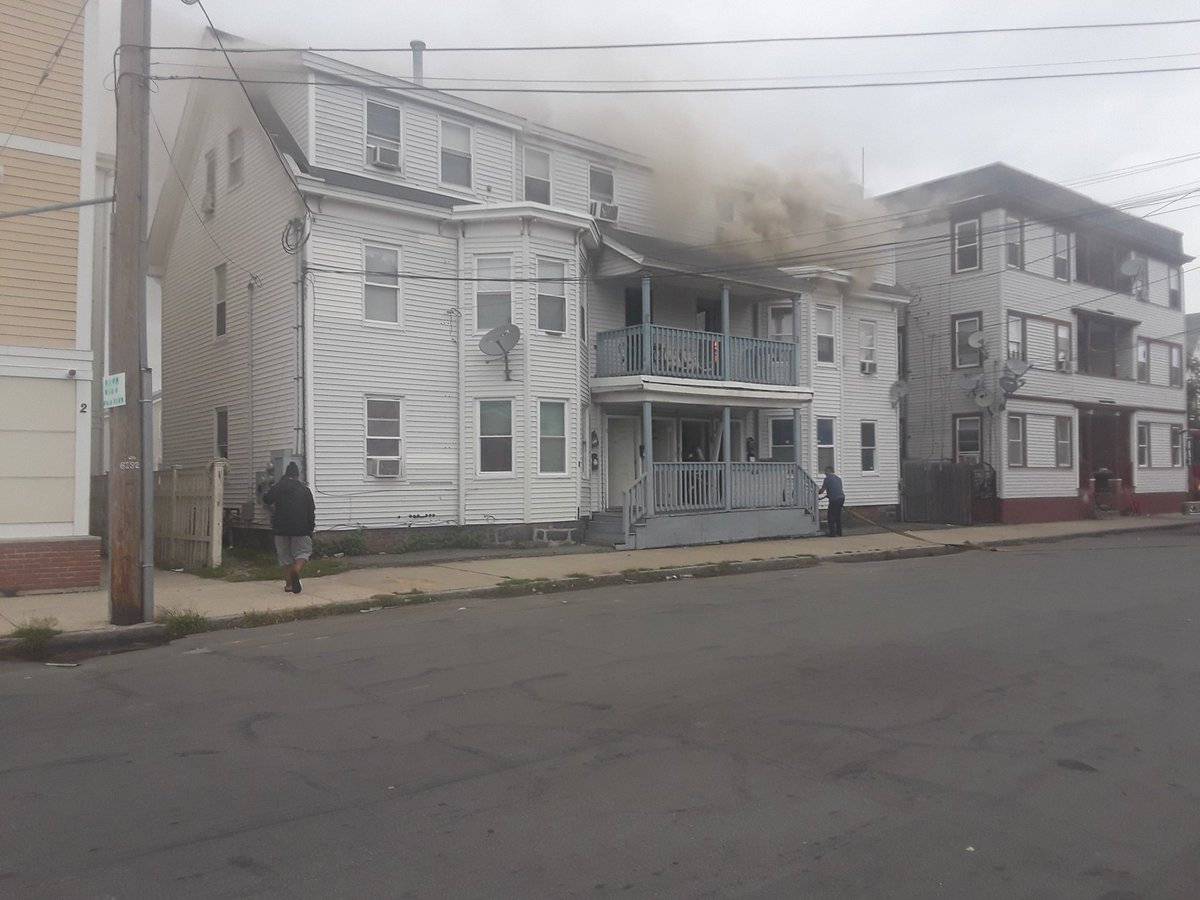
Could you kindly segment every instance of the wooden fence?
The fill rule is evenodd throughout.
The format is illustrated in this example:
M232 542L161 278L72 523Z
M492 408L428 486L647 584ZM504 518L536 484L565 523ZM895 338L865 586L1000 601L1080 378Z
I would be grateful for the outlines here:
M928 523L968 525L972 524L974 465L964 462L912 460L902 462L901 495L901 516L903 521Z

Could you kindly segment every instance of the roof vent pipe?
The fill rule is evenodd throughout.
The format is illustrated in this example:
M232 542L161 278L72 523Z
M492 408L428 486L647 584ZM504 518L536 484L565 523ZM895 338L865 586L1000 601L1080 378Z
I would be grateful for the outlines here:
M414 40L410 42L410 46L412 53L412 81L418 84L423 84L423 53L426 48L425 42L418 40Z

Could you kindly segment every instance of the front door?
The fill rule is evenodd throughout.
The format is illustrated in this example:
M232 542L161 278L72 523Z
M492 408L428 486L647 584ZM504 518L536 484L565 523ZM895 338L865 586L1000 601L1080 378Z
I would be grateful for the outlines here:
M640 442L641 420L633 417L608 417L607 423L608 493L608 508L622 508L624 500L624 493L638 477L640 467L638 458Z

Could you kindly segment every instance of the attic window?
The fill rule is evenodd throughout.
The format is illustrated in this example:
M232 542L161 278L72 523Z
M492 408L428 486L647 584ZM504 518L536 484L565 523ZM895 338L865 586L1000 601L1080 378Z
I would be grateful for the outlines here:
M396 106L368 100L366 106L366 140L368 164L381 168L399 170L401 163L401 109Z
M590 170L589 180L590 200L599 202L610 203L614 201L615 188L614 175L611 170L593 166Z
M244 137L241 129L236 129L228 135L228 167L227 190L232 190L241 184L244 179Z

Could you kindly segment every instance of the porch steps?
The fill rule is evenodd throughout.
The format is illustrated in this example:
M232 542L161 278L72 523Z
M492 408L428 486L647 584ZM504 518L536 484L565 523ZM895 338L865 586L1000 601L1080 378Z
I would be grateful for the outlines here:
M599 512L592 515L586 530L585 543L610 547L624 545L627 537L623 529L623 514L619 512Z

